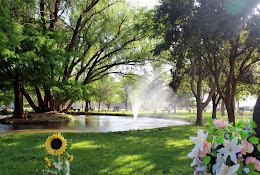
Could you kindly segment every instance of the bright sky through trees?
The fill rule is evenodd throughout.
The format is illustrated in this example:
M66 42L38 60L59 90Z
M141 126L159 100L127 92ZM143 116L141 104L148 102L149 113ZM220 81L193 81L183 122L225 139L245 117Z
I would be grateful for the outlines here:
M136 6L142 7L146 7L150 8L154 7L154 6L159 4L158 1L159 0L127 0L127 2Z

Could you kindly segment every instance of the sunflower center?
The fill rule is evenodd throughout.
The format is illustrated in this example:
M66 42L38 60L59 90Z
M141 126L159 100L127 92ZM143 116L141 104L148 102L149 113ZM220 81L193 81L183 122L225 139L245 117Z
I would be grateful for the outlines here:
M51 143L51 146L53 149L57 149L61 148L62 144L62 141L60 139L56 138L57 139L53 139Z

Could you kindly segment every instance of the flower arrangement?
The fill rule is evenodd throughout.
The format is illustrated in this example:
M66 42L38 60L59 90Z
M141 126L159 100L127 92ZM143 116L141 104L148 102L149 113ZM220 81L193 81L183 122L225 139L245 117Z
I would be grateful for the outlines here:
M54 134L46 139L45 146L48 153L54 156L57 156L57 160L56 160L53 158L51 158L45 157L46 165L47 163L46 168L43 172L44 175L69 175L70 173L70 163L73 159L73 155L69 155L68 153L64 154L63 154L68 147L68 150L70 146L65 138L59 133L60 134Z
M197 165L194 169L194 174L217 175L256 175L260 174L260 149L259 138L256 137L256 135L254 128L258 127L254 121L249 122L248 120L238 122L234 128L233 123L229 123L223 120L209 118L210 127L208 133L204 133L200 128L197 132L197 137L189 137L195 144L195 146L188 155L188 157L193 159L191 166Z

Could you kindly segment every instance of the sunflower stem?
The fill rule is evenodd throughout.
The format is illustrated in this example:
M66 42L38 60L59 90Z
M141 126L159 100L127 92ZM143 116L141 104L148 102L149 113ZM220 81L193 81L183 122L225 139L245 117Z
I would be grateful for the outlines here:
M60 164L60 155L58 155L58 161Z

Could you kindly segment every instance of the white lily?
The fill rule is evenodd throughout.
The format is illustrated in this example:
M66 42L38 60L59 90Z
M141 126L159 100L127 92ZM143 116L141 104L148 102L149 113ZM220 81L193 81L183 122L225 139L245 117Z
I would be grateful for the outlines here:
M223 157L226 162L227 157L230 155L231 160L236 164L237 164L237 160L236 153L240 152L243 148L243 146L241 145L237 145L238 143L238 139L239 138L235 137L231 140L232 141L224 139L224 144L223 142L224 148L219 149L219 153L223 154L225 155Z
M199 146L197 147L202 151L203 151L203 147L208 135L208 131L205 135L204 132L202 130L198 129L197 133L197 137L190 137L190 139L197 145L195 146Z
M212 167L213 173L216 174L221 170L221 167L224 162L223 155L221 153L217 153L217 157L216 162Z
M193 159L193 161L190 166L192 166L196 165L199 158L199 149L196 145L191 151L191 152L187 154L188 157Z
M223 163L221 167L221 170L215 175L237 175L237 173L236 173L239 168L240 164L237 164L232 166L228 166Z
M208 166L200 166L202 167L197 167L197 171L202 172L203 172L204 175L211 175L207 172L208 170Z

